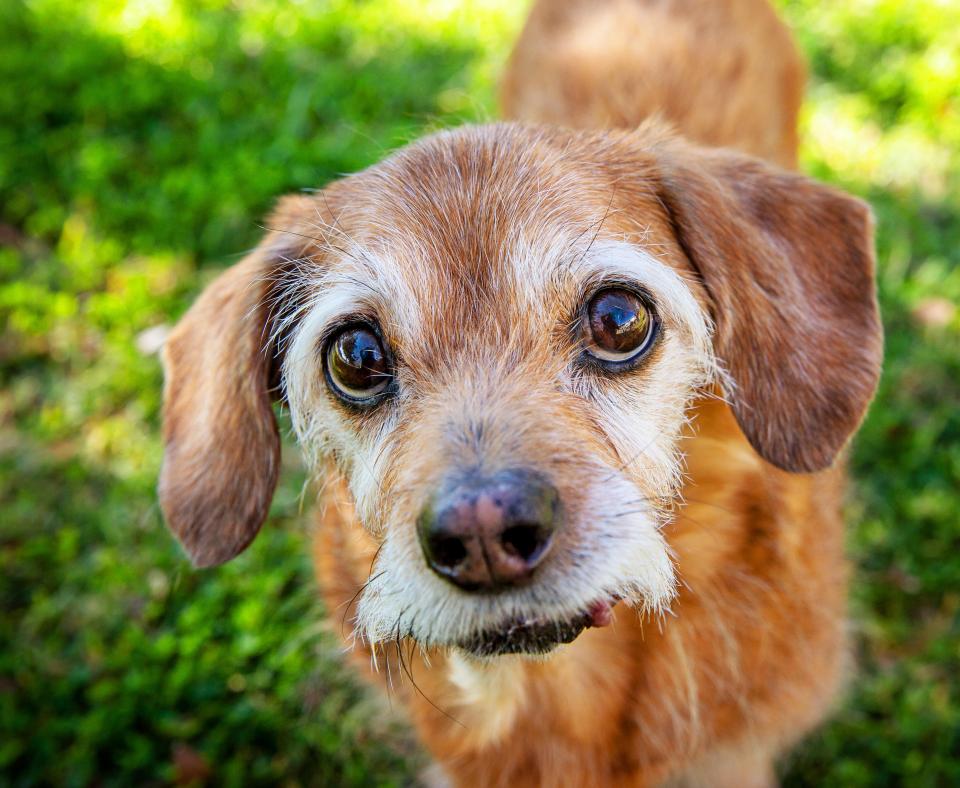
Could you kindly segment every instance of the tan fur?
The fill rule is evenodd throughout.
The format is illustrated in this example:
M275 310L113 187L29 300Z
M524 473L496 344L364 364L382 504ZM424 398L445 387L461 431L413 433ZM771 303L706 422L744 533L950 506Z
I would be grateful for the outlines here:
M795 160L795 117L803 71L780 23L760 0L612 0L596 3L541 0L533 11L504 81L504 106L515 116L588 130L505 124L438 134L312 196L286 199L271 222L275 229L253 255L216 281L179 326L167 351L163 504L169 522L197 564L220 563L245 547L265 517L276 472L276 433L270 398L283 393L312 469L326 484L313 549L327 607L367 675L392 687L445 777L457 785L770 785L773 760L825 716L844 677L846 655L841 466L833 464L863 416L879 374L881 343L873 286L872 225L864 204L814 182L733 152L697 148L654 123L618 131L659 113L697 142L726 143L788 165ZM495 595L466 595L428 571L411 527L429 494L451 467L535 467L558 488L567 521L531 588ZM581 348L571 327L585 291L608 280L637 279L657 299L664 336L640 369L611 377L586 373L575 365ZM360 413L335 400L324 382L319 347L330 326L358 316L377 321L397 357L397 393L386 407ZM612 593L621 596L612 626L589 629L545 657L471 658L451 645L516 611L561 619Z
M790 34L766 0L540 0L536 2L512 56L502 84L501 99L506 115L515 119L579 128L633 128L656 113L694 142L731 147L788 167L796 165L797 123L805 79L804 65Z

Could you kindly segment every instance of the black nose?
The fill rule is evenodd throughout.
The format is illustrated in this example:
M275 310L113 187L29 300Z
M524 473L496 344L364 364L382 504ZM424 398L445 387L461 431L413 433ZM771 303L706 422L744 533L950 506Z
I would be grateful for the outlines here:
M434 571L463 589L491 591L525 583L546 556L559 523L559 499L556 489L540 475L530 471L517 469L503 471L488 477L473 475L461 480L437 493L418 519L418 536L426 559Z

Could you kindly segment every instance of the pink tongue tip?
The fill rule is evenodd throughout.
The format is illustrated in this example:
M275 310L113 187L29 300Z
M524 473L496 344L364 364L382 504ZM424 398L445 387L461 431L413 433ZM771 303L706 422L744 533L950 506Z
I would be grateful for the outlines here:
M590 627L604 627L610 625L613 619L611 603L607 600L600 600L593 603L588 610L590 617Z

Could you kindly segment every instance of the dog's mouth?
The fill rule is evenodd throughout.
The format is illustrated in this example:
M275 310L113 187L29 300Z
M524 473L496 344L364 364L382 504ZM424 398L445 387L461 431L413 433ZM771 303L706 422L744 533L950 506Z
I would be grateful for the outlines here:
M535 617L510 619L497 627L483 631L460 645L462 649L477 657L488 657L511 654L526 654L531 655L546 654L560 644L572 643L586 628L608 626L613 620L612 608L617 599L607 599L595 602L584 612L565 620L544 619Z

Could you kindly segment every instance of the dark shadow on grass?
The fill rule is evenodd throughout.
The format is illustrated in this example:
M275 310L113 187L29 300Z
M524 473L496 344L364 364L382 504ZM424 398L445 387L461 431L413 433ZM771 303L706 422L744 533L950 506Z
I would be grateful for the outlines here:
M250 245L259 233L257 222L278 195L325 182L373 163L390 147L406 141L438 114L437 94L458 82L479 49L467 42L438 40L401 30L376 49L361 41L349 18L330 12L307 18L293 34L273 34L254 44L243 36L241 6L210 7L191 18L198 27L180 63L160 65L131 55L121 38L90 28L82 16L38 15L19 0L14 0L0 23L0 83L29 86L29 90L5 91L0 105L0 173L0 220L54 241L66 214L79 210L91 217L98 234L123 239L134 253L176 252L208 259L235 253Z

